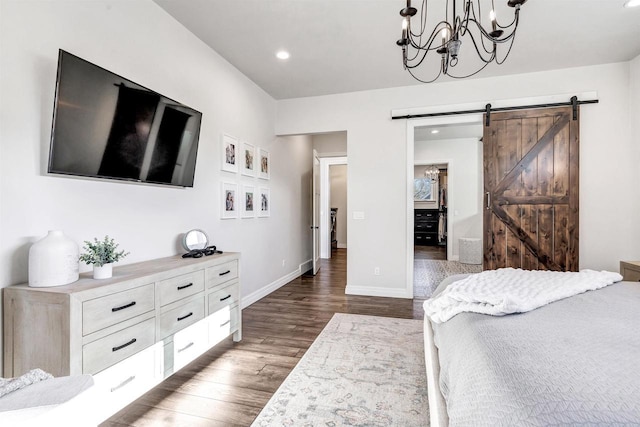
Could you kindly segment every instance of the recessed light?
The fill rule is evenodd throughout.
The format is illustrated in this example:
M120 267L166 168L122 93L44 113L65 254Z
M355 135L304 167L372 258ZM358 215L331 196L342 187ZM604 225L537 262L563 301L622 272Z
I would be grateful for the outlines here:
M432 134L436 134L440 132L439 131L438 129L435 129L431 131Z
M289 52L283 50L276 52L276 57L279 59L284 60L288 59L290 56Z
M640 0L628 0L624 3L624 7L630 8L632 7L636 7L640 6Z

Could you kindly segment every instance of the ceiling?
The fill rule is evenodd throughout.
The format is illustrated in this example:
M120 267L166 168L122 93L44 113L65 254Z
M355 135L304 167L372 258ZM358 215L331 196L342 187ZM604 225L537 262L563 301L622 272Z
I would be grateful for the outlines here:
M400 36L401 18L397 12L406 4L401 0L153 0L177 20L268 93L276 99L303 97L419 84L402 69L400 48L394 43ZM622 8L624 0L531 0L522 6L520 26L511 55L503 66L491 64L475 78L626 61L640 55L640 8ZM505 6L506 0L497 0L496 10L500 22L507 23L514 10ZM287 49L292 55L287 61L278 60L274 54L281 49ZM442 7L443 1L432 1L436 7ZM465 51L462 45L461 60Z

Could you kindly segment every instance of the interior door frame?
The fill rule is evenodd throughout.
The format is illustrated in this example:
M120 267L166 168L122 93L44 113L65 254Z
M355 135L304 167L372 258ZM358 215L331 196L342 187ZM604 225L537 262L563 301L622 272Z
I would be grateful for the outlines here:
M320 257L324 259L331 259L330 236L330 166L337 165L348 165L347 156L342 156L338 157L320 157L320 240ZM347 187L347 206L349 201L348 194L348 184Z
M315 276L320 268L319 261L321 257L320 244L320 234L319 225L321 221L320 198L320 189L321 185L320 174L320 159L316 150L313 150L312 177L312 223L311 227L312 235L312 272Z

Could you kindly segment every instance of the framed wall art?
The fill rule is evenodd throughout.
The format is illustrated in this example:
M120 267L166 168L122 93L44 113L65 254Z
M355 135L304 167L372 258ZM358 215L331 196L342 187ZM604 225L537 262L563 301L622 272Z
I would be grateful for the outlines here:
M221 170L233 173L238 173L238 157L239 151L238 140L234 137L227 134L223 134L221 140Z
M221 202L221 219L230 219L237 218L238 214L239 207L238 194L238 185L234 183L227 182L223 182L221 194L222 198Z
M271 202L270 197L270 190L267 188L260 188L259 193L260 198L259 199L259 204L258 217L269 217L270 215Z
M255 176L256 154L256 150L254 146L250 143L244 142L242 144L241 169L241 174L249 176Z
M262 179L270 179L270 157L269 152L263 149L259 149L259 154L258 163L259 161L258 170L258 177Z
M243 185L242 206L242 218L251 218L255 217L256 211L256 198L255 187L250 185Z

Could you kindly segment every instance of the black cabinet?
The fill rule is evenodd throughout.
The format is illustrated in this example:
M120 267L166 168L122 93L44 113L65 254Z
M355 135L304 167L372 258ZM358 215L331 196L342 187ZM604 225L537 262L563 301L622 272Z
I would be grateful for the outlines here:
M414 209L414 245L438 245L439 210L435 209Z

